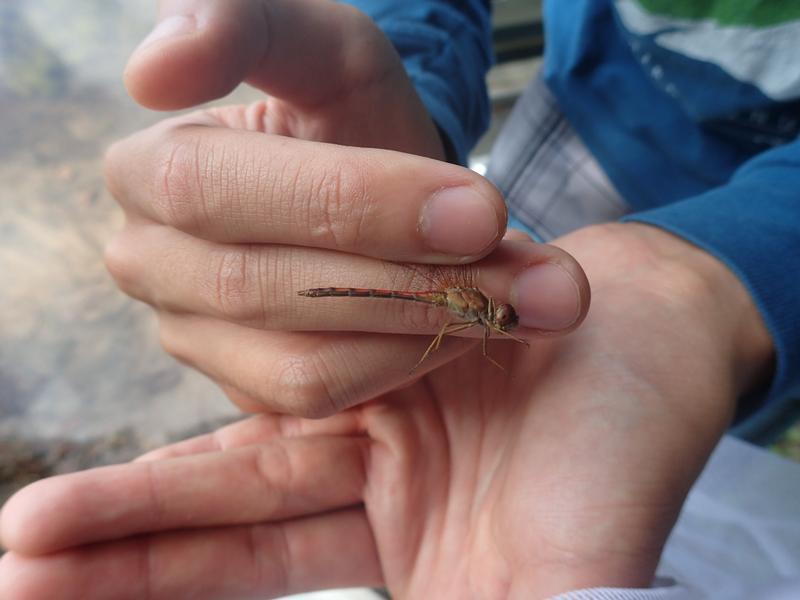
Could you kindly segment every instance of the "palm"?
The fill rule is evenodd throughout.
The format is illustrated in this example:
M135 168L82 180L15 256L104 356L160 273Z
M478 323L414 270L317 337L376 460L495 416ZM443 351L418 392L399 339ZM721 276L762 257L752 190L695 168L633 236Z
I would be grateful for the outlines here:
M713 364L697 368L695 356L714 356L714 346L702 323L685 321L686 313L658 283L634 288L626 278L640 277L623 256L592 257L592 239L579 235L563 243L583 261L594 283L594 307L584 325L569 337L535 342L529 350L510 342L494 342L489 349L507 371L496 369L475 350L419 379L415 384L324 420L264 415L154 453L147 461L39 482L13 498L3 513L3 542L16 552L4 558L0 579L20 581L19 560L37 590L69 589L77 581L103 581L107 561L140 573L143 549L150 556L147 593L156 598L202 590L204 597L223 597L233 591L267 595L324 586L384 584L398 597L532 598L589 585L645 585L685 493L726 424L729 390ZM63 553L25 560L18 553L39 554L60 549ZM100 541L107 544L83 549L82 544ZM678 316L686 325L676 331ZM284 549L276 554L276 538Z
M673 491L667 504L661 492L669 491L669 482L649 490L628 471L631 461L619 453L629 448L632 460L646 462L649 446L633 448L629 436L616 439L617 425L603 418L609 400L627 402L627 398L603 398L602 382L590 377L595 365L563 367L566 359L554 356L556 343L544 343L526 352L504 352L504 362L515 361L508 379L476 354L444 367L412 387L395 393L362 410L373 445L365 499L367 512L376 537L387 584L402 597L447 597L506 598L512 585L518 594L537 590L559 567L558 560L581 562L606 559L615 547L601 545L614 540L622 552L642 551L639 577L646 579L667 530L644 529L645 539L620 540L627 527L609 527L607 539L597 539L597 530L635 510L636 517L657 525L666 510L673 515L681 500L682 488ZM638 472L649 481L657 481L661 474L649 469ZM585 376L592 389L575 390L574 383ZM646 420L656 415L630 414L626 417ZM645 515L652 501L656 512Z
M609 268L586 257L587 272L596 275L594 309L580 330L563 339L537 342L529 351L512 344L493 344L500 362L510 368L504 374L474 352L432 373L409 388L392 393L361 410L372 444L365 500L387 584L402 597L534 597L576 587L607 584L647 585L682 499L724 427L728 412L715 409L731 395L723 386L692 378L696 354L674 353L688 342L698 352L713 352L702 326L689 336L669 332L682 310L654 284L646 295L634 296L625 285L604 287ZM632 270L622 258L615 276ZM718 417L708 419L712 406ZM580 248L570 248L580 257Z
M531 480L509 480L510 473L525 470L529 455L521 456L516 449L526 434L525 418L530 407L530 389L519 383L518 377L531 381L533 357L516 351L503 353L503 361L516 360L508 378L475 352L440 369L406 389L395 392L360 409L372 442L365 501L367 514L374 533L387 586L400 597L505 598L518 564L535 560L535 552L519 550L537 548L537 534L519 527L521 523L534 524L535 512L525 500L533 495Z

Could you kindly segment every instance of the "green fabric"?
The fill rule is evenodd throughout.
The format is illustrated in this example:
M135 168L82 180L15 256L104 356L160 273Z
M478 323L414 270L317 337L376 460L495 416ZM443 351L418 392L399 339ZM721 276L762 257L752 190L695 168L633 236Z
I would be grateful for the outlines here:
M648 12L665 16L691 20L710 19L721 25L738 26L768 27L800 19L800 3L796 0L633 0Z

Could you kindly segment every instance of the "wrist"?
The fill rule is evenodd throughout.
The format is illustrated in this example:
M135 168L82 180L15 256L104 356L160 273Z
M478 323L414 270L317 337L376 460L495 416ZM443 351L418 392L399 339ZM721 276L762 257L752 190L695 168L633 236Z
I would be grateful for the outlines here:
M649 225L630 222L614 226L624 230L625 234L635 237L647 248L648 261L658 266L655 272L678 302L682 302L716 337L720 352L725 353L735 391L739 397L761 386L769 376L774 362L774 349L770 335L751 295L743 283L725 263L703 249L668 231Z

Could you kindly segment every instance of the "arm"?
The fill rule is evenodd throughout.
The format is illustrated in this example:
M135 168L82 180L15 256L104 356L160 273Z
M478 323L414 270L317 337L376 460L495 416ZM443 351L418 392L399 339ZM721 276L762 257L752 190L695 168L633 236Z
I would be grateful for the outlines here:
M776 358L773 375L768 390L762 387L758 402L745 401L740 404L739 419L751 417L740 423L737 433L750 436L760 434L800 397L800 230L800 140L760 154L740 167L727 184L688 199L633 215L627 219L655 225L678 235L716 256L736 275L749 292L772 339ZM747 351L754 347L746 334L741 340L742 350Z

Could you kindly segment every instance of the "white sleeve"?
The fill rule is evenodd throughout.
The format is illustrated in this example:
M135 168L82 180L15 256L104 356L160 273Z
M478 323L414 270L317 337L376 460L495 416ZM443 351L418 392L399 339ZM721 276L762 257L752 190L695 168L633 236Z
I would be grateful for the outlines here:
M568 592L555 597L561 600L800 600L800 465L726 435L716 449L704 471L691 491L665 548L657 572L659 576L648 589L594 588Z
M754 599L765 600L800 600L800 578L791 581L789 580L777 583L765 583L761 585L753 585L741 589L741 593L733 598L723 593L708 593L678 584L671 585L667 587L655 587L644 589L603 588L594 588L579 590L555 596L551 600L750 600Z

